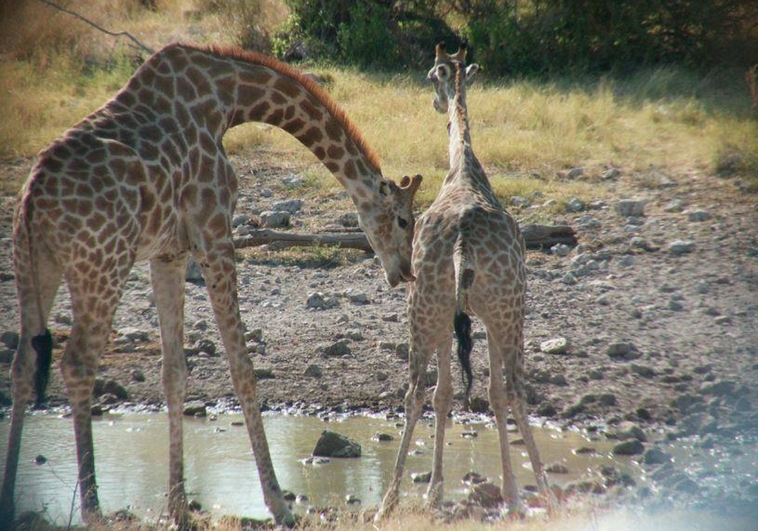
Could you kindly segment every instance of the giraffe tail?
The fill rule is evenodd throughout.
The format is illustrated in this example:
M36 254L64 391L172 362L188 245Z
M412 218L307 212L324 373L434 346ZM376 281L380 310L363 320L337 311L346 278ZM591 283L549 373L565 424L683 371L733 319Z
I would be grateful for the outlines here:
M468 409L469 397L473 383L473 376L470 357L473 348L472 325L470 316L466 313L468 305L467 301L468 291L475 279L475 272L469 265L469 261L462 236L460 234L455 245L453 260L455 272L456 300L456 307L454 319L454 330L457 341L457 356L461 366L465 391L465 405Z
M38 274L38 270L35 263L34 238L32 227L33 206L31 195L27 192L20 203L16 215L16 225L14 233L14 243L15 263L26 263L29 267L24 271L20 271L18 267L15 272L19 282L24 276L28 277L24 283L31 288L31 297L23 298L21 303L36 305L36 312L39 320L37 329L43 331L31 337L31 345L36 354L35 370L34 374L35 408L40 409L45 402L45 395L52 365L53 343L51 332L46 326L42 308Z

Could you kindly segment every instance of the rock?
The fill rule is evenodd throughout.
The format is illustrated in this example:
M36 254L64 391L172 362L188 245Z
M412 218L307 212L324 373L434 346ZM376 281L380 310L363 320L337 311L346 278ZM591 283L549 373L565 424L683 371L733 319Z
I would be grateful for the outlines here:
M309 293L306 303L306 308L318 309L322 309L326 307L324 294L320 292Z
M306 369L303 375L315 378L321 378L323 375L323 371L321 367L315 364L310 364Z
M604 180L609 180L617 178L621 173L621 171L616 168L610 168L603 173L602 178Z
M35 457L34 462L36 465L40 466L48 462L48 459L43 455L40 454Z
M398 359L405 361L409 359L409 343L398 343L395 348L395 353Z
M261 223L263 227L270 228L284 228L290 226L290 218L291 216L289 212L281 211L265 211L260 214Z
M144 373L141 369L136 369L131 372L130 376L132 381L139 383L145 382L146 378Z
M553 463L546 466L544 470L548 473L557 474L569 474L569 469L564 464L560 463Z
M372 440L379 442L389 442L394 440L393 436L389 434L380 432L376 432L372 438Z
M688 210L684 212L687 216L689 221L694 222L702 222L710 219L710 212L706 210L699 209L697 210Z
M679 255L683 255L688 254L694 251L695 243L689 240L675 240L668 245L668 249L672 254Z
M493 484L488 482L474 485L467 498L469 502L474 503L484 508L489 508L493 509L501 506L504 502L500 488Z
M560 243L555 245L550 248L551 252L557 256L564 257L568 256L571 251L571 247L565 244Z
M126 400L129 398L129 394L125 387L116 381L111 379L109 380L96 379L93 394L97 397L107 394L113 395L119 400Z
M645 200L623 199L616 203L616 211L619 216L626 217L641 217L645 215L644 212L647 201Z
M569 346L569 342L567 338L563 337L556 338L550 339L540 343L540 351L547 354L565 354L568 350Z
M630 361L638 358L642 355L637 349L635 345L630 342L616 342L609 345L606 350L606 354L612 359Z
M198 353L203 352L207 354L208 356L213 357L217 354L216 348L216 344L211 340L207 338L203 338L194 343L193 349Z
M8 349L15 350L18 348L19 340L19 333L15 331L4 331L0 336L0 343L4 344Z
M646 442L647 438L643 430L633 422L629 421L623 421L617 425L615 429L612 433L613 436L620 440L636 439L642 442Z
M637 374L645 378L651 378L655 377L656 373L654 369L650 367L632 363L630 367L633 373Z
M580 167L576 167L568 170L566 174L567 178L572 179L574 179L580 177L585 174L584 173L584 169Z
M356 458L361 456L361 445L355 441L337 433L329 430L324 430L321 435L312 453L313 456L324 457Z
M689 477L682 479L675 484L673 488L677 491L682 493L694 495L700 493L700 488L698 484Z
M272 369L268 368L257 368L253 370L257 380L272 379L276 378Z
M413 483L421 484L425 484L430 482L431 478L431 471L427 472L419 473L412 473L411 476Z
M645 449L643 443L636 439L632 439L618 444L613 447L612 452L615 455L638 455L643 453Z
M345 290L344 294L348 299L351 303L358 304L369 304L371 301L366 293L358 290L351 289Z
M251 330L245 333L245 340L248 342L263 342L263 330L259 328Z
M190 257L188 261L187 270L185 276L185 280L191 282L195 282L200 283L204 282L204 278L202 273L202 269L200 265L193 257Z
M475 485L487 482L489 480L477 472L471 471L463 475L462 482L467 485Z
M351 505L356 505L361 504L361 499L352 494L349 494L345 496L345 500L346 504Z
M586 210L586 206L582 201L575 197L571 197L567 203L565 208L567 212L574 213L582 212Z
M191 401L184 404L183 415L188 416L203 417L207 415L207 409L205 403L198 401Z
M348 345L346 340L339 340L329 345L324 345L320 346L317 350L321 352L321 357L338 357L347 356L351 354L351 350Z
M653 447L649 449L644 452L642 462L648 465L652 465L669 463L673 461L671 454L664 452L658 448Z
M242 225L244 225L249 222L250 218L251 217L245 214L238 214L233 217L232 223L232 227L235 228L239 227Z
M286 212L290 214L294 214L300 211L303 205L303 201L299 199L292 199L288 200L278 201L273 204L272 207L274 211L282 212Z

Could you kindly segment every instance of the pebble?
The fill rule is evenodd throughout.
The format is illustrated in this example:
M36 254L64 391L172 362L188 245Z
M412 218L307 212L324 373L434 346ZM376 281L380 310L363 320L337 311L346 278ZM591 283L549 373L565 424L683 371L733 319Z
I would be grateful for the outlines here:
M346 356L351 354L351 350L347 343L347 341L343 340L339 340L329 345L321 345L316 349L321 353L322 357L339 357Z
M645 215L644 212L647 201L638 199L622 199L616 203L616 211L619 216L626 217L641 217Z
M290 214L294 214L300 211L303 205L303 201L299 199L292 199L290 200L276 201L272 206L273 211L286 212Z
M290 218L291 216L289 212L279 211L265 211L260 213L261 225L267 228L282 228L290 226Z
M565 244L560 243L555 245L550 248L551 252L556 256L565 257L569 255L571 251L571 247Z
M702 222L710 219L710 212L706 210L699 209L695 210L688 210L684 212L687 216L688 220L692 222Z
M567 353L569 346L569 340L564 337L560 337L556 338L550 339L540 343L540 351L547 354L563 354Z
M615 455L638 455L643 453L645 449L643 443L636 439L631 439L618 444L613 447L612 452Z
M668 249L672 254L679 255L683 255L691 253L694 251L695 245L693 241L687 240L675 240L668 245Z
M582 212L586 210L586 205L579 199L575 197L571 197L568 201L565 208L566 212L575 213Z

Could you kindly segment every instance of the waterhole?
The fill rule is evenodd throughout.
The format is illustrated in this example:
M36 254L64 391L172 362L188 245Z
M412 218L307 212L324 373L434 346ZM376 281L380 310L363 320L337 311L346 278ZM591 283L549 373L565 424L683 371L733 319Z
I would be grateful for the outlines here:
M282 488L300 496L293 509L303 512L310 506L347 506L346 496L352 496L351 508L378 504L391 476L402 429L401 421L360 416L327 422L312 416L264 415L264 423L276 472ZM149 521L165 516L168 469L168 423L166 414L132 414L107 414L93 422L100 503L105 513L126 509ZM215 517L229 515L268 518L248 437L241 415L225 414L214 420L190 418L185 419L185 471L187 494ZM80 522L78 496L76 486L76 461L72 419L49 415L33 415L26 418L16 491L17 511L44 511L48 521L61 525ZM462 499L468 491L460 479L472 470L499 484L500 470L497 430L484 421L463 424L449 420L445 452L445 499ZM561 473L550 473L549 481L560 485L595 476L603 465L631 468L630 462L611 457L609 441L589 441L578 433L536 427L532 428L544 463L566 467ZM430 471L434 440L431 421L420 421L417 426L403 484L404 499L423 497L426 485L412 483L411 474ZM320 435L325 428L350 437L362 445L362 458L332 459L327 463L315 465L306 462ZM513 443L511 453L519 486L535 485L524 446ZM7 419L0 422L0 437L4 449L10 425ZM392 441L379 441L374 437L378 432L392 436ZM511 442L520 438L517 432L510 435Z

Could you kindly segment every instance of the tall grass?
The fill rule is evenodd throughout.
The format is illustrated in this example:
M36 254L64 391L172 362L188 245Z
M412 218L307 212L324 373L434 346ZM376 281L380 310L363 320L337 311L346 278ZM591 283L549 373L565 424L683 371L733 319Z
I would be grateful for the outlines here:
M650 70L625 79L559 79L545 84L526 80L479 79L469 90L468 105L474 148L500 196L542 194L545 199L564 199L572 194L590 200L604 193L596 179L610 166L629 172L643 171L652 165L666 171L676 172L694 169L746 175L758 183L758 122L743 72L725 71L702 77L675 68ZM134 68L134 53L124 46L36 3L24 2L18 16L38 18L42 25L0 40L5 59L0 64L0 159L30 156L109 98L126 82ZM371 74L345 68L313 67L332 76L328 89L383 159L384 175L397 179L405 174L420 173L426 177L419 196L422 205L432 200L448 168L446 118L432 110L432 90L421 71L403 75ZM136 1L122 0L107 8L95 0L84 0L70 4L110 29L127 30L154 48L175 40L232 43L237 37L223 30L230 17L241 15L213 8L222 2L162 0L158 12L135 8ZM309 175L309 181L326 187L325 193L335 193L335 182L310 153L285 133L259 124L247 124L229 132L225 143L229 152L250 156L284 158ZM583 177L574 181L556 180L557 173L573 167L584 167Z

